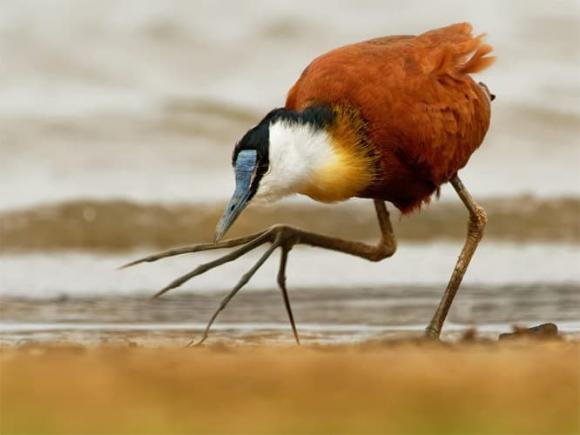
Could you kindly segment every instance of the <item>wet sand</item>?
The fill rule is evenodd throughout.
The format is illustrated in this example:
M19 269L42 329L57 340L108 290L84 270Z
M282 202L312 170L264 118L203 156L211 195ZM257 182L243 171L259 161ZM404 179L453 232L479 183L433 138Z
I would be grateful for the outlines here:
M64 341L87 345L110 343L156 346L180 346L200 338L208 320L219 304L224 292L177 293L152 302L146 293L120 296L94 294L81 297L32 298L0 296L0 345L18 346L56 341ZM392 285L372 288L324 288L290 289L290 298L301 339L304 344L326 344L357 343L421 335L441 297L443 286ZM580 292L577 284L467 285L463 286L446 322L443 336L445 340L454 340L475 326L482 337L496 340L500 334L510 331L513 325L528 327L551 321L559 325L561 333L568 339L580 339ZM241 292L220 315L209 336L209 343L238 344L292 344L293 338L280 293L277 288Z
M76 345L58 344L0 349L1 433L368 433L575 433L579 430L580 346L578 342L513 340L498 342L464 342L451 345L407 340L369 343L356 346L265 347L220 345L201 348L146 348L123 345L86 348Z

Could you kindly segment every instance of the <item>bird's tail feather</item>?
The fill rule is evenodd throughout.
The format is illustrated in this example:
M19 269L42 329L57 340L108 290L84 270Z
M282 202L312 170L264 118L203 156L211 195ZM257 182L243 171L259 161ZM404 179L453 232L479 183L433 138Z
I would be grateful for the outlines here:
M476 73L482 71L488 67L496 60L496 56L488 56L488 54L492 52L493 48L487 44L481 44L476 50L459 69L459 72L466 74ZM483 38L484 35L481 35L477 38Z
M472 26L468 23L461 23L434 30L420 35L420 39L428 50L429 54L427 57L432 68L432 73L440 75L447 75L457 79L462 75L480 72L490 66L495 60L495 56L489 56L493 49L492 46L483 42L485 35L472 36Z

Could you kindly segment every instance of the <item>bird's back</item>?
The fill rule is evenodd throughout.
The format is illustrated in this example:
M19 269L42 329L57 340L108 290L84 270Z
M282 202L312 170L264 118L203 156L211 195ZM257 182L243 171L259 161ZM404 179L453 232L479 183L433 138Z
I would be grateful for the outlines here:
M481 36L473 37L469 23L462 23L435 30L416 36L392 36L374 39L336 49L315 59L305 70L288 95L286 105L289 109L301 110L314 105L349 106L359 111L367 126L369 140L378 157L378 178L358 196L389 200L404 211L413 209L429 198L439 185L447 181L466 164L470 156L482 142L490 122L490 103L487 92L470 78L469 74L484 70L494 59L488 56L492 49L483 43Z

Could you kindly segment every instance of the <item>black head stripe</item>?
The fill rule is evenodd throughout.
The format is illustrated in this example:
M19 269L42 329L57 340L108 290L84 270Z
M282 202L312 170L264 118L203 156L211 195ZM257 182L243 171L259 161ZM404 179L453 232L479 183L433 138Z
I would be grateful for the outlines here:
M323 105L310 107L301 112L294 111L284 108L275 109L266 116L262 122L266 122L269 124L276 121L281 120L291 123L297 124L308 125L315 129L323 129L333 122L335 118L335 113L329 106Z
M279 120L283 120L290 123L303 124L307 124L316 129L322 129L333 123L335 119L335 112L328 106L318 106L305 109L302 113L283 108L274 109L263 118L260 123L248 131L237 144L234 150L233 157L234 164L238 154L242 149L255 149L258 153L258 158L268 158L269 136L269 128L270 124Z
M258 162L262 159L260 157L267 159L268 155L269 133L269 126L261 122L261 123L249 130L236 145L233 153L232 162L235 166L235 162L240 151L249 149L250 150L257 150Z

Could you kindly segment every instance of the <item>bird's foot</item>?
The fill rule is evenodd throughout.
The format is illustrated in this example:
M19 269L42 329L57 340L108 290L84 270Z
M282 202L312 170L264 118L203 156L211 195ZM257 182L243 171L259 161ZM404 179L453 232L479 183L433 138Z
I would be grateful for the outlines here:
M431 325L429 325L426 329L424 335L425 338L429 340L438 341L440 338L440 330L435 327Z
M198 244L170 250L145 257L129 263L120 268L125 268L147 262L153 262L161 259L184 254L219 249L239 247L231 252L215 260L200 265L192 271L177 278L155 294L152 298L157 298L165 293L182 285L193 278L219 266L234 260L264 244L270 243L270 246L249 271L244 274L233 289L224 297L219 306L210 319L198 344L202 344L208 336L210 328L218 315L243 286L249 281L256 272L277 248L281 248L281 257L277 280L282 293L289 319L296 342L300 344L299 338L293 316L285 283L285 272L288 254L292 247L299 242L300 230L286 225L275 225L267 230L247 236L213 243Z

